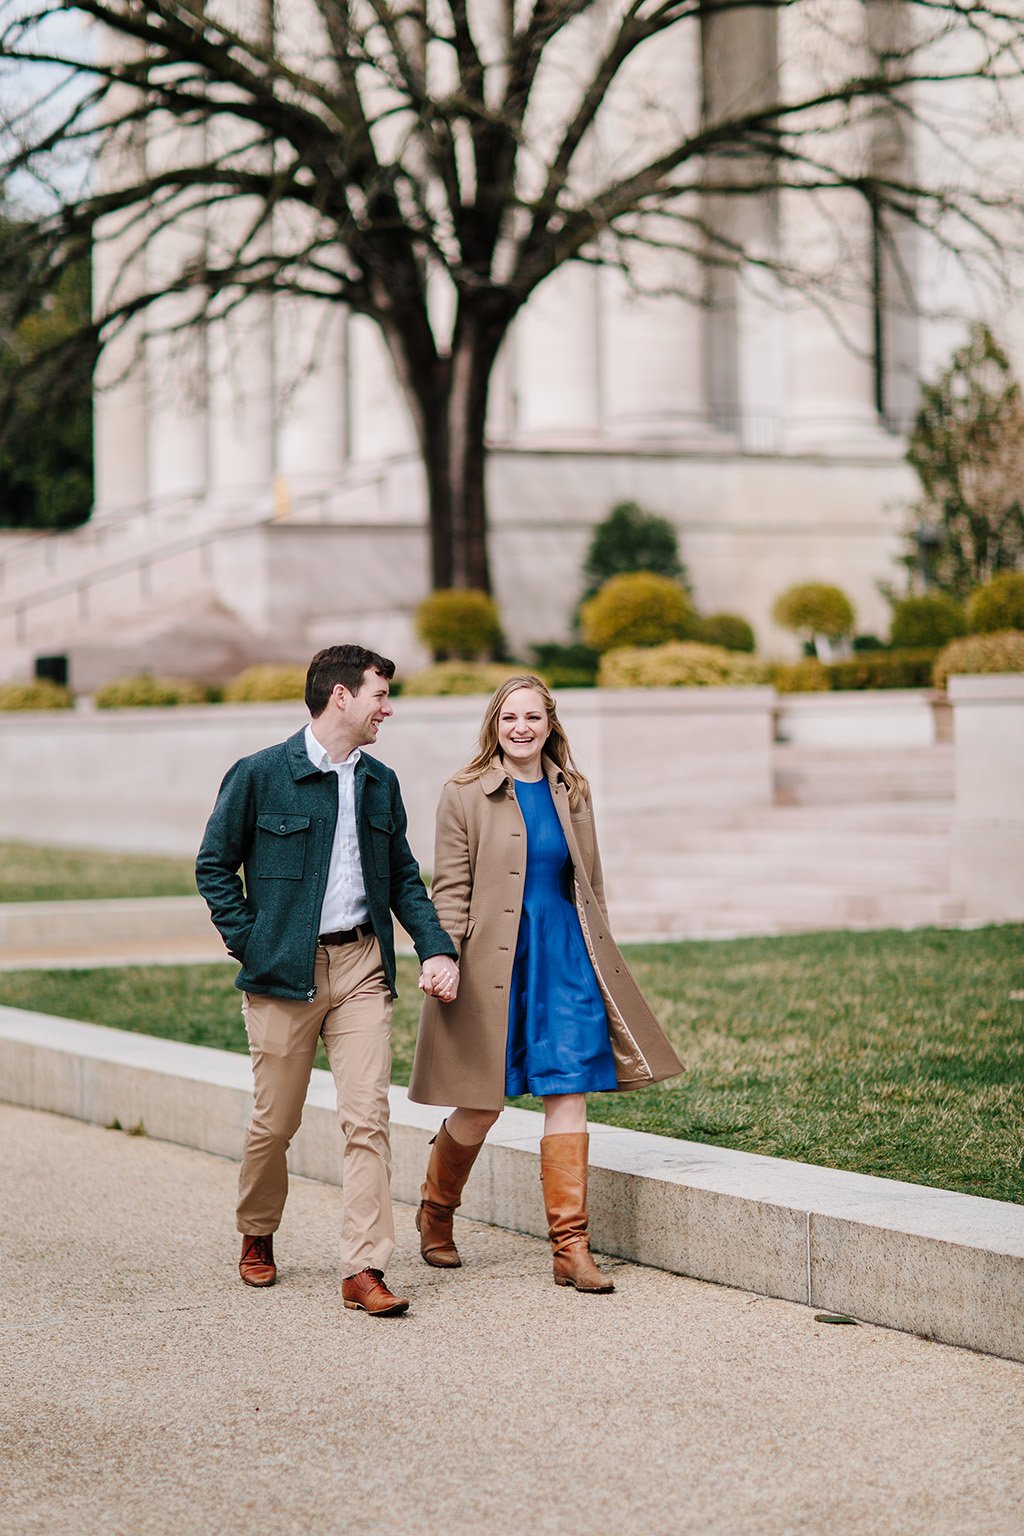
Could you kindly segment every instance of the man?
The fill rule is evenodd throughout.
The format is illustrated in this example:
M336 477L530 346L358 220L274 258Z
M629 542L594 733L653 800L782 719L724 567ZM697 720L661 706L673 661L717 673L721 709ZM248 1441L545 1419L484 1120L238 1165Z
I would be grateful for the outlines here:
M453 997L458 979L454 947L438 921L406 839L407 819L395 773L364 752L393 710L388 698L394 663L357 645L321 649L310 662L304 691L311 723L284 742L236 762L224 779L196 861L196 881L228 950L243 966L238 976L252 1060L255 1102L244 1141L236 1222L242 1236L241 1279L251 1286L271 1286L277 1278L272 1245L288 1192L286 1150L299 1126L317 1044L322 1037L336 1084L338 1113L344 1144L341 1250L343 1305L379 1316L400 1315L409 1302L392 1294L382 1278L394 1248L389 1130L390 1030L395 983L393 910L411 936L422 965L420 987L438 997Z

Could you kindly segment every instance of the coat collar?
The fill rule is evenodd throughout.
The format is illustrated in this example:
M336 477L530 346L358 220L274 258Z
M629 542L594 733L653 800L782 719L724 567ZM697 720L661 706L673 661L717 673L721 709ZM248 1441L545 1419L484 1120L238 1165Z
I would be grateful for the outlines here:
M512 777L502 759L496 755L481 775L479 780L481 788L486 795L490 795L506 785L512 786ZM542 767L553 792L558 785L565 785L565 779L559 766L550 758L546 756L542 758Z

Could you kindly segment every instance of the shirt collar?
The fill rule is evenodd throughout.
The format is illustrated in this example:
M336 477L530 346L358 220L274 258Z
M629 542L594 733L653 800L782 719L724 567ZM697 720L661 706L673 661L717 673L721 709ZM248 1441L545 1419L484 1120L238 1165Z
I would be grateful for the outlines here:
M313 766L323 772L337 771L341 768L354 768L361 755L360 748L355 748L346 759L336 763L330 758L329 754L315 736L310 722L305 729L305 744L307 755Z

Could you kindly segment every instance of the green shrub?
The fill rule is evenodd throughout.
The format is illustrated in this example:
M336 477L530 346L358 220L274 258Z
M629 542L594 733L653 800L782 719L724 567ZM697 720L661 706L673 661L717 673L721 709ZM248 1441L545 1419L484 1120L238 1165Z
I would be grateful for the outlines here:
M469 663L462 661L438 662L403 679L403 697L412 697L490 694L509 677L525 671L521 666L498 663Z
M972 633L992 633L1015 630L1024 631L1024 572L1005 571L995 576L986 584L973 592L967 602L967 628Z
M894 602L889 644L895 649L939 648L966 632L966 619L963 607L954 597L944 592L903 597Z
M770 670L770 680L779 693L795 693L828 691L830 687L829 675L826 666L815 658L806 657L795 663L774 663Z
M825 665L829 688L836 691L875 689L929 688L936 647L870 652Z
M73 707L73 697L69 689L46 679L37 679L32 681L0 685L0 711L43 710L68 709Z
M608 688L714 686L746 686L766 683L770 677L768 665L754 658L700 642L671 642L655 647L628 647L611 650L602 657L598 685Z
M437 658L449 657L470 660L492 652L502 639L498 607L487 593L473 589L442 589L432 592L416 609L416 626L419 637Z
M695 621L695 614L689 599L680 587L666 577L646 572L635 572L611 578L596 595L582 605L580 612L582 633L585 643L600 652L628 646L650 647L690 637Z
M648 571L662 576L685 588L687 584L685 570L679 558L677 534L672 524L664 518L646 512L635 502L627 501L616 505L607 516L594 530L583 571L585 586L583 601L589 599L610 579L619 575L640 571Z
M953 641L943 649L935 659L932 676L933 685L937 688L945 688L949 676L957 674L1024 673L1024 633L1012 630L999 633L971 635Z
M223 700L228 703L251 702L286 702L304 699L306 668L294 665L278 664L253 665L239 674L228 683L223 690Z
M852 633L855 623L855 611L850 601L839 587L822 583L805 583L791 586L777 598L772 611L773 619L781 627L811 638L821 636L833 642L838 641Z
M882 650L886 648L884 642L874 634L868 633L854 636L851 642L851 648L854 653Z
M703 643L718 646L730 651L753 654L756 648L755 634L750 624L740 616L724 612L698 617L693 628L692 638Z
M208 697L207 690L201 685L183 678L140 675L112 680L101 687L94 696L95 707L99 709L112 709L138 707L159 707L207 703Z
M553 689L591 687L596 686L599 653L580 642L538 642L531 647L535 670L539 671Z

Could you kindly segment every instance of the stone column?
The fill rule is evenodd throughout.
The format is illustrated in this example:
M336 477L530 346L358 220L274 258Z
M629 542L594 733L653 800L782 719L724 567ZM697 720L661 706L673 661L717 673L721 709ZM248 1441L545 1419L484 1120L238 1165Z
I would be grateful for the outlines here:
M94 522L102 522L145 509L148 493L146 402L145 322L137 317L105 346L95 373L94 422ZM96 320L139 292L145 278L141 239L131 215L112 215L98 224L92 262L93 313ZM109 190L141 180L145 170L144 130L139 125L109 135L95 169L99 188ZM126 91L116 91L111 98L112 117L132 106L132 95Z
M897 450L881 428L875 403L874 336L871 228L867 209L856 193L840 190L785 192L780 200L784 257L804 273L820 304L795 298L788 319L788 398L786 404L786 446L795 451L872 451ZM823 86L848 79L866 66L866 53L856 40L864 37L862 0L823 0L813 8L803 5L779 13L779 72L782 100L797 102L814 96ZM801 115L802 142L808 155L814 156L816 127L823 155L842 158L844 165L855 172L871 155L867 132L832 125L836 113L814 120L809 112Z
M147 443L150 508L161 519L193 516L201 508L207 481L205 332L202 323L203 294L182 292L160 299L147 310ZM203 210L188 211L195 194L183 193L166 198L152 207L146 251L146 277L152 291L171 285L190 264L202 260L206 244ZM147 173L154 176L171 166L201 162L205 159L205 129L180 127L171 116L159 113L150 119L146 150Z
M703 276L698 255L662 249L661 245L700 238L677 225L671 216L699 213L695 196L675 203L667 219L649 216L637 223L640 241L616 243L612 236L605 249L610 258L623 260L625 271L609 266L601 276L601 385L606 427L610 433L626 438L708 440L706 337L702 312ZM699 127L701 94L700 32L696 20L684 20L642 46L612 88L599 123L597 156L604 176L639 168ZM644 234L657 244L644 245Z

